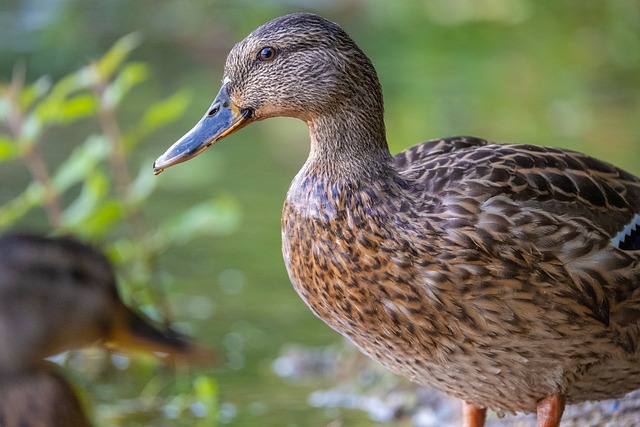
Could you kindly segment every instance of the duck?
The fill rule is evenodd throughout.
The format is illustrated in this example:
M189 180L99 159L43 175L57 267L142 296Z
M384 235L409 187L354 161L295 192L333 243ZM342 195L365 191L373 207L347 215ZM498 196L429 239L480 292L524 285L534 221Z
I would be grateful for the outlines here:
M52 362L45 359L62 352L101 343L110 348L149 352L169 363L192 363L203 364L213 360L213 352L205 347L191 342L186 337L170 328L160 328L123 302L119 296L114 271L106 256L96 248L71 237L49 237L25 233L8 233L0 236L0 355L0 424L4 427L87 426L91 425L72 387Z
M503 413L536 412L538 427L559 427L565 405L620 397L640 387L640 178L609 163L566 149L518 144L497 144L477 137L457 136L431 140L391 155L386 138L382 90L372 62L341 27L315 14L297 13L272 19L232 47L225 64L221 88L209 109L197 124L154 161L154 174L193 158L223 138L252 123L275 116L301 119L308 127L310 148L307 160L292 181L285 200L281 220L283 257L289 277L299 296L316 315L372 359L409 380L461 399L464 427L483 427L488 409Z

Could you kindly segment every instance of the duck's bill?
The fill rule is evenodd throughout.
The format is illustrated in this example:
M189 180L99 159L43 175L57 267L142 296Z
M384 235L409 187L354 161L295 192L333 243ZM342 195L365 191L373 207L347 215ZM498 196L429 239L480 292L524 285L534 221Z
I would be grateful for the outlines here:
M227 91L226 85L223 85L210 108L203 118L186 134L175 143L161 156L154 163L154 174L158 174L168 167L188 160L196 156L219 140L248 124L252 114L251 109L241 109L232 102Z
M169 328L163 330L155 326L149 321L137 313L123 305L114 318L110 333L105 344L116 349L128 350L151 353L164 360L196 364L209 364L215 360L215 352L205 347L191 342L183 335Z

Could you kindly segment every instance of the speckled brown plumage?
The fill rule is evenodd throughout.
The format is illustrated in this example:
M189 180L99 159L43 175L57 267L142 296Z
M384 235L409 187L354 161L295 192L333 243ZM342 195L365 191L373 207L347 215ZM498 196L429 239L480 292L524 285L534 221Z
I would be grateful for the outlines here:
M372 63L337 25L311 14L295 14L275 19L256 30L232 49L225 68L223 86L209 113L186 135L156 161L155 172L193 157L221 138L251 122L274 116L293 116L308 123L311 142L310 156L292 183L285 202L282 219L283 255L292 283L304 301L326 323L355 343L362 351L396 373L463 399L472 408L488 408L509 412L539 410L540 425L556 426L564 404L620 396L640 387L640 357L638 350L640 315L640 236L635 227L640 221L640 179L609 164L573 151L524 145L499 145L471 137L453 137L428 142L391 156L386 144L381 91Z

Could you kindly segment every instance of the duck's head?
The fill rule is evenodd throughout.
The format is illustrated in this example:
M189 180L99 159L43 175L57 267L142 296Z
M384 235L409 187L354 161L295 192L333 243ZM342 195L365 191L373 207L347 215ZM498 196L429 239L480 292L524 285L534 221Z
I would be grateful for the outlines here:
M343 122L348 122L358 115L376 116L374 123L382 123L382 95L376 73L370 61L347 34L337 24L313 14L299 13L277 18L261 26L233 47L227 58L221 88L213 103L201 120L184 136L167 150L153 165L156 174L173 165L191 159L222 138L253 122L271 117L294 117L304 121L311 126L324 118L344 116Z
M176 359L201 362L211 358L212 354L206 349L191 343L174 331L160 329L123 303L118 295L114 273L106 257L92 247L71 238L51 238L22 234L8 234L0 238L0 332L0 371L15 371L31 367L42 359L65 350L87 346L99 342L116 347L157 353Z

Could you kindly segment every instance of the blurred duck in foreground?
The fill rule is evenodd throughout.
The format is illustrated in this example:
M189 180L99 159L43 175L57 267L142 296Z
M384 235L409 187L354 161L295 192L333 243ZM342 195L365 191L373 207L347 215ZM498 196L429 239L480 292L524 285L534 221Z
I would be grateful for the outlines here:
M573 151L524 145L500 145L470 137L452 137L427 142L391 156L386 141L381 87L371 62L338 25L312 14L291 14L266 23L237 44L228 55L221 88L209 110L195 127L154 162L155 173L194 157L225 136L255 121L278 116L301 118L308 126L311 143L310 155L288 190L282 217L283 256L294 287L313 312L376 361L415 382L439 389L463 400L465 426L483 426L487 408L507 412L537 412L538 427L558 427L565 404L619 397L640 387L640 179L614 166Z
M161 330L123 304L118 295L114 273L106 257L92 247L71 238L50 238L21 234L9 234L0 237L0 344L0 427L86 426L90 425L72 389L53 364L42 359L61 352L98 343L124 349L151 352L166 360L194 363L205 363L212 360L212 351L191 343L173 330Z

